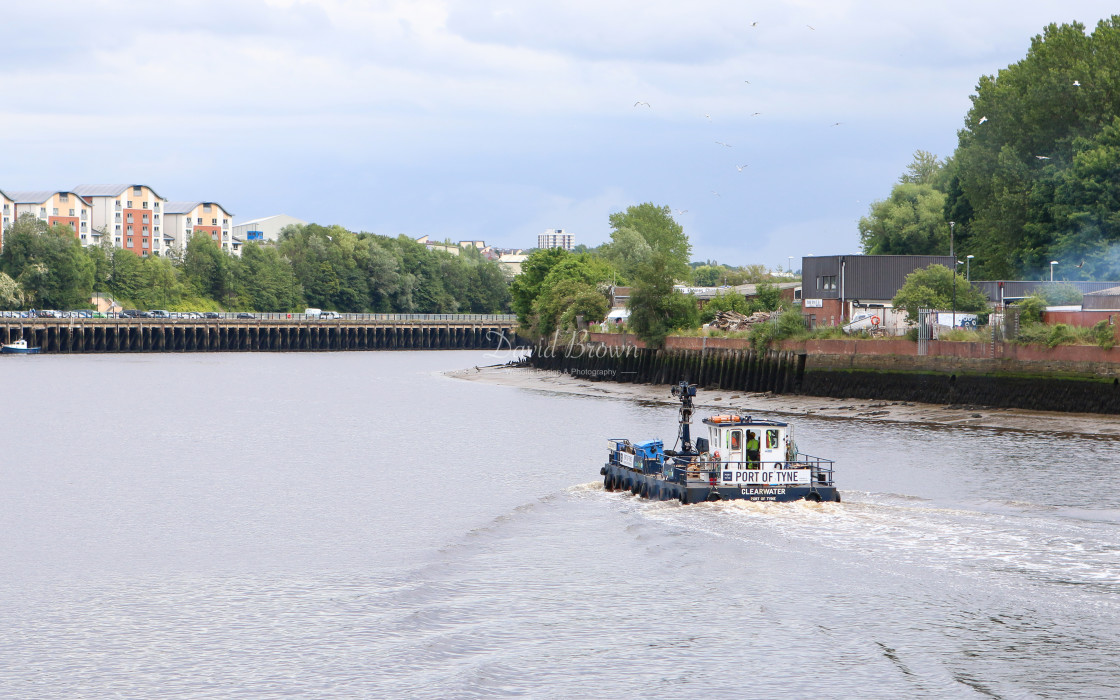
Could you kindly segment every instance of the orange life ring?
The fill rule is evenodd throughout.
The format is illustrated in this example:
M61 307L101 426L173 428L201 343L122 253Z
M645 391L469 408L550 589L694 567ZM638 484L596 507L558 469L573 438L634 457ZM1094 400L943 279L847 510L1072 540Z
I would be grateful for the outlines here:
M872 325L879 325L880 321L879 317L872 316L871 321L870 321Z

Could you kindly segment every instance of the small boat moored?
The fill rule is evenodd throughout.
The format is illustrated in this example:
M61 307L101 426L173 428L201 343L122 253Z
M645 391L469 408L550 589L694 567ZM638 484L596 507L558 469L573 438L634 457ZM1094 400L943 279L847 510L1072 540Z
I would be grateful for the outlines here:
M26 340L21 338L10 343L0 346L0 354L38 354L42 351L40 347L28 347Z
M793 440L792 426L787 423L736 413L711 416L702 420L708 431L708 436L691 440L691 419L697 386L682 382L670 390L681 402L678 440L681 450L665 450L661 440L634 443L626 439L610 439L608 460L601 470L606 491L629 490L634 494L654 500L677 500L683 504L723 500L778 501L806 500L840 502L840 494L833 481L833 461L799 453Z

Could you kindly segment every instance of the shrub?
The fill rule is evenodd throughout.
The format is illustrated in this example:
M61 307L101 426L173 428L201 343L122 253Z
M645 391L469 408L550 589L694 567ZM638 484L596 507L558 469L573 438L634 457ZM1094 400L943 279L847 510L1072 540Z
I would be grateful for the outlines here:
M1059 323L1051 327L1047 335L1046 342L1048 347L1053 348L1059 345L1074 343L1077 339L1076 334L1072 331L1068 325Z
M1091 337L1094 343L1100 347L1107 350L1112 348L1116 343L1116 335L1115 328L1109 324L1107 320L1101 320L1091 328Z
M1038 294L1034 294L1014 304L1020 311L1019 318L1021 327L1042 323L1042 313L1048 304L1045 298Z

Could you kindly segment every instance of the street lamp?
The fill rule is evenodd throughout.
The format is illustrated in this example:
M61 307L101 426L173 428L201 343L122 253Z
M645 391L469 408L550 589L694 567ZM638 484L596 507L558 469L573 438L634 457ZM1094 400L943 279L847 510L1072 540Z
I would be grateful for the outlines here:
M954 233L955 221L949 221L950 229L950 256L955 258L954 237ZM954 274L955 276L955 269Z
M955 263L952 278L953 291L952 292L952 326L955 330L956 324L955 304L956 300L956 291L957 287L956 282L956 265L962 264L960 260L955 260Z
M1053 282L1054 266L1058 264L1058 261L1055 260L1050 262L1050 281Z
M970 281L970 262L974 257L974 255L966 255L966 281Z
M793 256L788 256L789 264L788 270L792 273L792 262Z

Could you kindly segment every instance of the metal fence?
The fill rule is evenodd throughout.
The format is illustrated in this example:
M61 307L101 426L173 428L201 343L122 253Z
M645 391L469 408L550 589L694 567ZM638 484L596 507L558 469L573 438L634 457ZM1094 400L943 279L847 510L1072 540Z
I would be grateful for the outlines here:
M45 311L0 311L0 319L40 319L47 320L66 319L89 320L100 319L136 321L215 320L240 320L244 321L259 320L328 323L342 321L415 321L456 323L471 322L496 323L515 323L517 318L515 314L401 314L379 313L351 313L335 315L311 315L300 313L272 312L267 313L229 312L170 312L166 315L151 316L149 311L143 316L85 311L70 312L49 310Z

